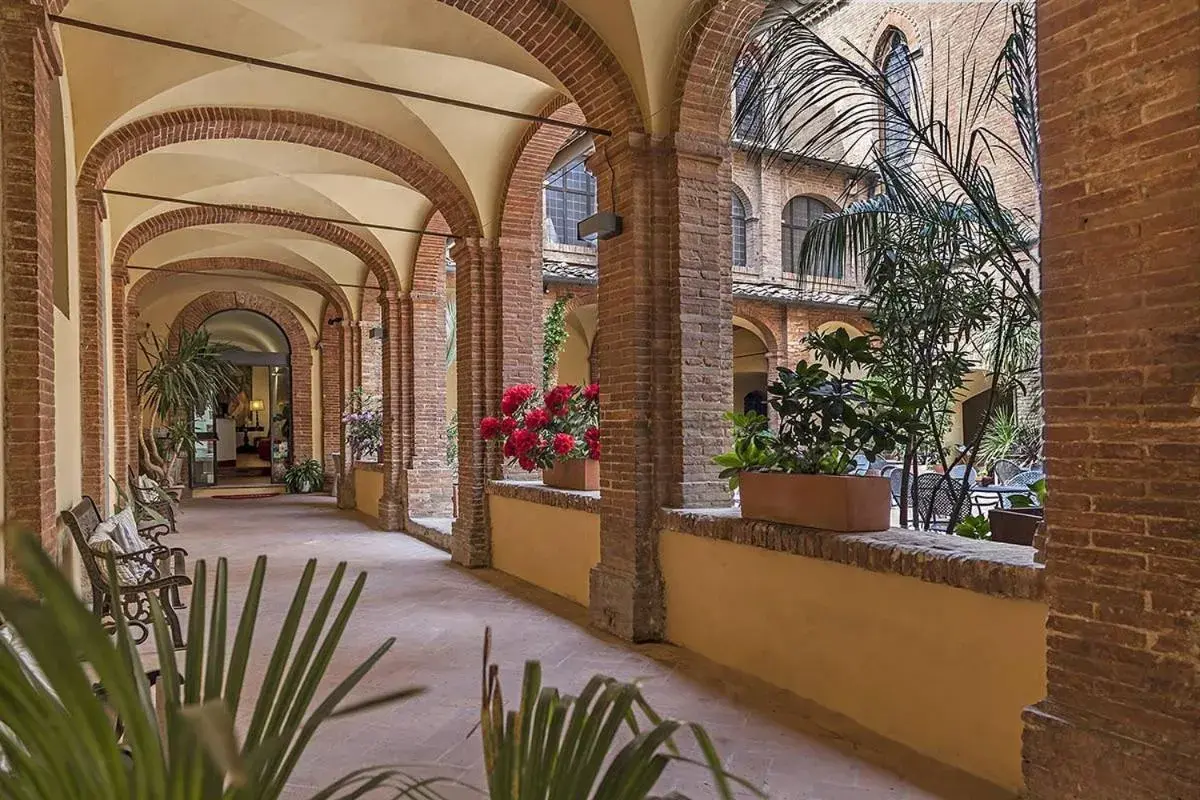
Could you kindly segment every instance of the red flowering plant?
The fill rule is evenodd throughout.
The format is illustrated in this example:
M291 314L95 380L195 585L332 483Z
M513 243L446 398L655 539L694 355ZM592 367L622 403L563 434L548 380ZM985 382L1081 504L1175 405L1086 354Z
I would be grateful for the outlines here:
M599 461L601 452L599 419L599 388L596 383L585 387L559 385L541 394L533 384L518 384L505 389L501 402L501 416L485 417L480 423L480 434L485 441L503 440L503 453L509 462L529 471L548 468L558 461L587 458Z

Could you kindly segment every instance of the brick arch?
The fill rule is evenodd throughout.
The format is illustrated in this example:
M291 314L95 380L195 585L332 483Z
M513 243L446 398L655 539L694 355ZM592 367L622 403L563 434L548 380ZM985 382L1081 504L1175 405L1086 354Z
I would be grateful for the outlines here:
M530 238L539 253L542 240L542 191L547 169L557 154L572 137L572 130L536 123L526 133L514 154L503 185L500 233L501 237ZM575 103L560 97L551 102L539 114L553 119L577 123L585 122L584 114Z
M91 147L80 169L78 183L81 190L101 190L114 172L133 158L171 144L188 141L238 139L285 142L315 147L343 154L384 169L410 185L441 209L457 234L466 236L479 235L480 227L474 203L441 170L413 151L379 133L342 121L309 113L277 109L226 107L213 106L182 109L149 116L133 121L110 133Z
M681 48L677 78L677 97L675 129L681 133L704 136L717 131L722 141L728 141L730 132L730 85L736 61L754 25L762 15L767 4L766 0L704 0Z
M349 315L351 306L343 290L324 275L314 275L301 269L265 259L238 257L210 257L180 260L162 266L172 272L153 273L133 283L127 294L127 304L135 309L142 293L178 272L203 272L216 269L230 271L251 271L269 274L292 280L303 281L320 293L330 307L337 313Z
M392 288L397 280L389 258L365 240L340 225L309 218L280 215L278 209L255 206L233 207L187 207L172 210L144 220L128 230L118 243L113 260L114 271L122 271L129 259L137 250L154 239L170 232L192 227L221 224L249 224L288 229L316 236L349 252L365 264L372 275L385 287Z
M292 416L292 437L293 451L289 454L293 461L299 456L311 457L313 452L312 409L312 342L300 319L303 314L285 299L261 290L253 292L215 291L197 297L180 310L170 328L170 341L176 342L182 330L196 330L211 316L222 311L242 309L259 312L273 321L285 332L291 350Z
M595 31L565 3L558 0L438 0L485 23L514 41L550 70L565 86L591 125L609 129L616 134L642 131L645 127L645 117L631 83L616 57Z

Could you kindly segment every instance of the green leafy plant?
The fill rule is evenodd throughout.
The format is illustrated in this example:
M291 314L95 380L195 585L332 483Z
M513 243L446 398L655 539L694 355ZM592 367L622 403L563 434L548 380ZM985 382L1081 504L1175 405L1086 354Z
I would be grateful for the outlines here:
M700 765L711 771L716 797L732 800L735 786L761 798L766 796L749 783L726 772L707 732L700 725L661 718L646 701L639 686L600 675L592 677L578 697L561 694L557 689L543 686L541 667L537 661L526 662L521 694L517 707L507 711L503 700L498 667L490 663L490 630L485 637L481 722L485 768L491 800L647 800L666 767L674 761ZM682 756L673 737L685 729L697 744L703 761ZM625 730L630 735L623 745L618 738Z
M456 301L452 299L445 304L445 364L447 371L456 362L457 356L457 310Z
M296 493L303 493L311 491L322 486L324 481L324 469L319 461L310 458L295 464L287 469L283 476L283 480L289 492Z
M1044 478L1041 478L1029 485L1030 494L1015 494L1009 497L1008 501L1010 508L1027 508L1044 507L1047 495L1046 482Z
M967 515L954 527L954 533L959 536L967 538L978 539L990 539L991 535L990 528L990 523L988 517L984 515Z
M185 330L180 331L174 344L165 343L152 330L139 340L139 346L148 366L139 376L137 387L142 408L150 415L149 430L153 431L161 424L166 424L168 453L164 456L160 451L154 436L141 431L140 449L148 471L162 482L169 482L180 454L194 445L194 433L191 429L193 418L213 404L219 396L236 393L242 382L242 369L226 360L227 345L212 341L206 330Z
M1013 409L998 414L991 420L981 439L979 451L979 462L989 466L1002 459L1008 459L1022 465L1030 465L1041 459L1042 443L1040 419L1023 418Z
M451 414L450 418L446 426L446 463L449 468L456 469L458 464L458 433L459 423L457 410L454 410Z
M571 298L569 294L556 299L546 314L543 323L543 349L542 384L543 388L549 388L554 381L560 356L569 334L566 325L566 308Z
M808 344L819 361L798 363L795 369L778 368L778 380L768 386L769 401L779 418L778 432L767 431L761 415L732 418L735 424L734 450L714 458L727 478L733 478L733 470L842 475L847 473L859 452L871 459L894 449L920 426L914 404L898 387L847 377L853 372L869 368L876 358L868 336L851 337L840 327L826 334L810 333Z
M366 576L360 573L341 599L347 564L338 564L315 605L309 602L316 571L315 560L307 563L273 646L241 742L233 726L244 697L266 571L266 557L258 558L246 593L230 617L227 563L219 559L211 585L205 561L196 562L185 651L176 654L156 599L151 602L162 692L157 706L119 605L113 607L114 627L110 631L80 601L69 583L30 535L19 535L12 542L18 565L42 601L34 604L12 585L0 585L0 614L30 655L22 660L11 639L0 639L0 750L11 768L0 770L0 796L14 800L211 800L272 800L281 796L291 773L320 726L330 720L412 697L420 690L408 688L347 705L346 698L390 649L394 640L385 641L318 701L318 690L362 592ZM423 782L391 768L368 768L339 778L313 797L329 800L362 796L365 787L383 785L395 790L393 797L428 797ZM115 583L115 563L107 565Z

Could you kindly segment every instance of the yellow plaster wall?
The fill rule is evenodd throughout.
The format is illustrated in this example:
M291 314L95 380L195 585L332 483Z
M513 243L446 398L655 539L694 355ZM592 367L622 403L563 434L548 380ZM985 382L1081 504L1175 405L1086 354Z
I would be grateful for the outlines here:
M375 518L379 518L379 504L383 493L384 485L383 475L380 471L358 468L354 468L354 475L356 498L356 508L363 513Z
M1021 709L1045 697L1045 604L1001 598L900 576L669 531L660 538L660 558L666 586L667 639L723 664L754 675L848 717L876 733L1015 792L1021 788Z
M581 604L588 605L590 569L600 560L599 515L580 510L566 509L492 494L489 498L491 517L492 547L492 567Z

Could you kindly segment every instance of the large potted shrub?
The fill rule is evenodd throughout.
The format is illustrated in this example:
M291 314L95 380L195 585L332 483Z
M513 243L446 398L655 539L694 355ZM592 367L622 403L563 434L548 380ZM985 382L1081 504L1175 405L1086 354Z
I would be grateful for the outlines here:
M826 335L811 334L809 343L818 362L799 361L795 369L779 368L779 379L768 387L770 404L780 419L777 430L769 429L766 418L759 414L731 415L734 426L734 449L714 459L734 487L740 487L743 517L845 532L883 530L890 526L891 492L887 478L849 474L859 453L871 460L905 442L919 424L914 404L895 387L851 377L869 367L873 356L869 337L851 337L841 328Z
M541 394L533 384L521 384L507 388L502 396L500 417L486 417L481 421L480 434L485 441L504 439L503 454L512 463L529 472L541 470L543 483L553 488L594 491L599 488L600 431L598 424L599 410L599 388L596 383L585 387L559 385Z
M324 475L324 470L320 462L312 458L295 463L284 472L283 481L289 492L294 493L308 493L323 485Z

